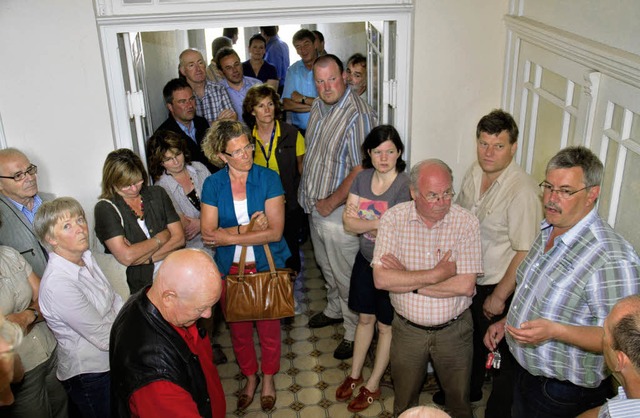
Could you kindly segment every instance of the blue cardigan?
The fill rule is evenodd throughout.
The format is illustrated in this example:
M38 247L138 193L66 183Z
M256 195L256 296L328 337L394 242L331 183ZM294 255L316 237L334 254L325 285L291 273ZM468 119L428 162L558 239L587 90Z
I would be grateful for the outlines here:
M238 223L234 208L232 192L228 167L210 176L205 180L202 193L202 202L218 208L218 225L223 228L236 227ZM248 174L246 189L248 212L250 216L257 211L265 211L265 200L283 195L284 191L278 174L274 171L254 164ZM216 247L215 260L220 271L224 276L228 273L232 264L236 245ZM286 261L291 254L283 237L279 241L270 243L269 245L276 267L284 267ZM269 271L268 262L262 245L253 246L258 271Z

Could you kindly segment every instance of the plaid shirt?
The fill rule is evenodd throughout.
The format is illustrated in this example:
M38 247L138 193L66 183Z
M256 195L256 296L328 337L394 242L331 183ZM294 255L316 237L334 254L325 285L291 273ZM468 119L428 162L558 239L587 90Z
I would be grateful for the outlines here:
M553 247L545 254L544 249L553 227L543 220L541 231L528 254L517 270L517 285L512 304L507 317L507 324L519 328L522 323L537 318L545 318L551 321L577 326L602 326L605 318L615 303L622 298L640 292L640 260L633 247L600 218L594 209L567 232L556 238ZM511 351L519 363L532 375L569 381L583 387L597 387L608 374L605 368L603 356L585 351L575 346L552 340L536 345L521 346L507 333L506 337Z
M362 157L360 147L366 136L373 127L377 125L377 117L374 110L348 88L338 102L333 105L327 106L319 99L314 100L310 113L309 123L305 138L307 150L298 196L298 200L306 213L311 213L317 201L326 198L335 192L353 168L361 164Z
M408 271L432 269L438 262L438 257L452 249L452 258L457 262L457 274L482 274L482 261L480 231L478 219L468 211L453 203L445 218L431 228L427 227L418 215L415 206L415 202L411 201L399 204L387 210L380 220L372 264L379 264L382 256L388 253L395 255ZM411 321L424 326L434 326L442 324L462 314L471 304L472 297L458 296L446 298L435 298L412 293L398 293L390 292L391 303L398 314Z
M205 86L205 92L203 97L198 97L196 94L196 113L197 115L205 118L210 124L217 119L219 114L226 109L233 109L232 103L224 86L207 80Z

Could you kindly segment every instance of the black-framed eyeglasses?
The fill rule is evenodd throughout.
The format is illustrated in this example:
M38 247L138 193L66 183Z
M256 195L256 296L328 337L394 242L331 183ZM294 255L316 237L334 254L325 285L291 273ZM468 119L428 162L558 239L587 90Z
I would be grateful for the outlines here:
M24 172L20 171L11 176L0 176L0 178L12 179L17 182L19 182L25 179L27 174L32 175L36 175L38 170L38 169L37 165L31 164Z
M568 189L562 188L558 189L554 189L552 185L545 181L544 181L539 184L539 186L544 194L548 194L550 195L554 193L560 198L565 200L571 198L574 194L595 186L592 185L583 187L583 188L573 191Z
M229 153L225 151L223 151L224 154L229 156L233 158L239 158L244 155L253 152L255 148L255 144L250 143L245 146L245 147L235 150L231 153Z

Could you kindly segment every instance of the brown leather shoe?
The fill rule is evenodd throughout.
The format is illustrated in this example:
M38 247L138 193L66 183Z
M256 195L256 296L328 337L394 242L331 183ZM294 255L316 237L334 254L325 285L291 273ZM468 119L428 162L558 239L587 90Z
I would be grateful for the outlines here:
M336 400L341 402L350 399L357 385L363 382L362 375L356 379L354 379L349 375L343 382L336 390Z
M374 392L370 392L364 385L360 389L359 393L349 404L347 408L349 412L356 413L362 411L368 408L374 401L379 399L381 394L380 388Z
M256 386L253 392L250 396L244 392L248 384L248 380L238 397L237 404L237 410L243 411L249 406L250 406L253 401L254 396L257 389L260 383L260 377L256 375Z
M262 410L266 412L268 412L274 409L276 401L276 396L267 395L265 396L261 396L260 401Z

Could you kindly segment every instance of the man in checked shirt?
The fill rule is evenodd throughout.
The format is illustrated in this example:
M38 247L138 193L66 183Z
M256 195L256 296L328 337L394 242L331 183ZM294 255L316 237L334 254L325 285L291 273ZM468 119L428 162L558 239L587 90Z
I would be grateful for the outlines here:
M510 350L517 361L515 377L513 416L518 418L539 417L573 417L604 402L612 391L602 354L603 322L615 303L623 298L640 292L640 259L631 245L600 218L595 207L603 174L603 165L594 153L583 147L568 147L558 152L548 163L545 179L540 185L542 190L545 218L541 225L541 231L528 254L517 269L515 293L507 317L488 328L484 343L491 350L506 335Z
M399 204L385 212L380 221L372 263L376 288L390 291L390 298L396 314L392 323L391 372L394 383L394 415L398 415L408 408L418 405L418 398L427 373L428 361L432 361L446 395L446 409L456 418L472 418L469 395L473 345L472 339L473 325L469 308L475 290L476 276L483 272L479 221L472 213L451 202L454 195L451 169L442 161L433 159L420 162L411 169L410 186L412 201Z

